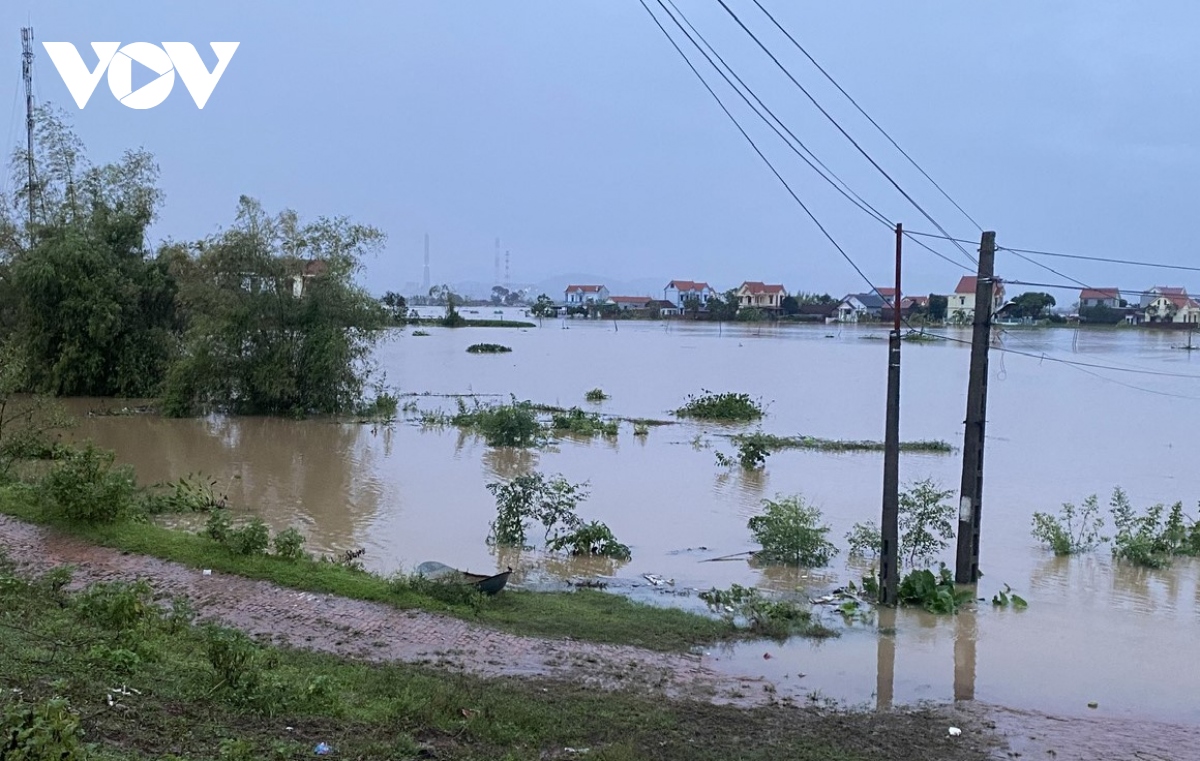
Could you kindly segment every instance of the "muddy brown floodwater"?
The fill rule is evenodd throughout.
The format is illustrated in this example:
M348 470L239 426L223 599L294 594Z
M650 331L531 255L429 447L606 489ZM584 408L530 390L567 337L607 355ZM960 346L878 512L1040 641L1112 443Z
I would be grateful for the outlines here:
M1181 340L1171 333L1011 329L1001 344L1034 356L994 353L991 369L979 596L989 598L1006 583L1030 601L1028 610L995 609L989 603L950 618L903 610L880 632L879 622L851 626L839 639L776 646L740 645L711 653L715 666L784 683L802 677L804 689L851 704L882 705L921 701L975 701L1093 722L1149 720L1200 728L1200 587L1196 562L1182 558L1167 570L1145 571L1114 563L1105 549L1082 557L1056 558L1030 538L1031 515L1098 493L1103 504L1114 486L1122 486L1137 506L1200 500L1200 477L1192 433L1200 429L1200 358L1174 348ZM453 429L424 429L408 420L390 427L265 419L169 420L134 416L86 418L77 433L116 450L147 481L174 479L198 471L215 476L236 507L260 514L277 529L296 524L319 551L364 546L369 567L386 573L432 559L478 572L514 565L523 581L605 572L635 584L647 573L673 580L677 595L649 597L694 606L686 591L738 583L820 593L863 572L840 555L832 568L813 574L705 559L752 549L745 523L766 496L800 493L822 508L838 542L854 522L879 519L882 483L882 455L783 451L770 456L764 473L750 474L717 466L715 452L733 452L721 427L688 423L653 428L642 438L625 422L616 440L563 441L539 450L494 449ZM377 352L389 382L410 393L500 395L633 417L669 418L668 411L702 389L740 391L762 398L769 412L759 427L768 433L876 440L883 436L886 346L881 329L832 326L759 328L659 323L548 321L540 329L432 330L427 338L396 332ZM630 563L586 565L537 553L498 556L484 543L494 506L485 484L534 469L589 483L590 496L579 512L607 523L634 551ZM902 390L902 437L961 442L969 348L962 343L905 343ZM956 490L962 465L956 455L904 455L900 477L909 482L929 476ZM483 339L510 345L512 354L472 356L464 348ZM1065 365L1055 358L1158 372L1146 375ZM431 395L414 398L420 410L450 409L453 400ZM597 386L612 397L602 404L587 404L583 393ZM77 412L103 403L80 401Z

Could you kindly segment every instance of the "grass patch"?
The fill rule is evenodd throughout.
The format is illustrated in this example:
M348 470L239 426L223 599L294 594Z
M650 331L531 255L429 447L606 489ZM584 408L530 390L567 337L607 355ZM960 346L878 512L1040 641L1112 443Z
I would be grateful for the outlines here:
M419 588L341 564L306 558L291 561L265 554L238 555L211 538L148 523L129 520L87 527L48 518L23 488L9 487L0 490L0 512L31 522L47 525L92 542L127 552L153 556L188 566L270 581L285 587L389 604L402 609L417 608L446 614L522 634L572 638L603 643L629 644L662 651L673 651L742 636L731 624L697 614L636 603L616 595L586 590L558 593L538 593L507 590L479 608L469 601L451 602Z
M778 707L751 710L663 699L659 694L621 690L609 692L571 681L484 679L401 663L364 663L322 654L265 646L231 630L193 625L185 605L159 610L136 585L98 585L83 594L65 594L57 577L27 580L0 566L0 675L0 720L22 722L55 758L82 759L85 755L56 755L60 746L82 747L74 723L95 749L85 757L106 761L308 758L320 742L333 747L331 757L351 759L447 759L500 761L571 758L564 748L588 748L587 758L599 761L761 761L784 758L800 761L864 761L868 759L982 761L985 749L980 741L945 737L946 718L935 711L846 713ZM36 723L36 718L57 719L55 728ZM613 673L618 685L626 675ZM96 615L107 610L123 615Z
M528 402L519 402L514 399L510 404L498 405L481 405L477 403L474 408L469 408L461 398L457 400L459 412L448 420L457 427L472 429L482 434L489 445L524 447L535 445L542 435L542 427L537 417L534 406Z
M690 395L683 406L674 411L676 416L726 422L750 422L761 418L765 413L760 402L743 393L715 393L704 390L700 396Z
M509 347L493 343L477 343L469 346L466 350L469 353L508 353L513 350Z
M769 452L787 449L800 449L831 452L872 452L885 450L885 442L864 440L841 440L827 439L803 435L791 436L780 436L759 432L749 434L741 434L731 437L735 443L741 446L752 442ZM949 443L938 440L918 440L914 441L901 441L900 452L942 454L952 453L954 449Z

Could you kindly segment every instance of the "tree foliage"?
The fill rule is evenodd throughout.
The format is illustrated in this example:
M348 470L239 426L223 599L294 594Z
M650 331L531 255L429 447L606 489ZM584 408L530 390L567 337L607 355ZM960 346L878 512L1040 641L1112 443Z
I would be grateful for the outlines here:
M1045 316L1047 310L1056 305L1056 300L1051 294L1040 292L1025 292L1013 298L1012 301L1014 306L1012 311L1013 317L1039 319Z
M190 321L181 357L168 374L164 410L169 414L189 414L202 406L246 414L280 414L333 413L350 409L361 399L370 370L366 360L384 316L380 305L352 280L364 254L377 248L384 235L374 228L353 223L345 218L321 218L303 225L293 211L269 216L256 200L241 197L234 226L200 243L177 263L183 304Z

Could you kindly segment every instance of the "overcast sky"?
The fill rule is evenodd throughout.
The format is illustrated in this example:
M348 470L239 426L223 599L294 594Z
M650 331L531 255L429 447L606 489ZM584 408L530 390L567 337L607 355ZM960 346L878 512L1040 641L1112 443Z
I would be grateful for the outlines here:
M782 282L792 290L859 291L866 287L747 145L635 0L559 0L355 2L41 2L6 0L0 8L0 104L12 102L9 144L22 140L19 28L32 21L37 39L36 94L68 110L94 161L113 160L125 147L143 146L159 157L166 200L155 237L199 238L230 222L239 193L257 197L272 211L289 206L304 215L346 214L386 231L387 251L367 264L373 291L421 280L422 234L432 236L434 281L491 280L495 237L511 252L513 281L534 281L565 272L591 272L614 278L704 279L722 289L749 279ZM761 0L827 70L1002 245L1195 264L1189 218L1200 193L1198 103L1200 5L1190 0L1153 2L790 2ZM41 45L45 41L72 41L92 66L91 41L193 41L211 68L210 40L241 44L203 111L180 83L158 108L135 111L116 102L103 79L86 108L79 111ZM713 0L677 0L681 8L759 94L824 161L889 218L917 231L933 229L818 112ZM900 184L953 234L976 241L980 232L915 172L747 0L726 0L790 70ZM730 102L803 200L874 281L890 279L893 236L822 182L732 97ZM1200 288L1185 275L1048 259L1053 268L1092 285L1136 288L1170 283ZM906 292L949 291L963 271L910 244L906 250ZM1063 278L1001 253L997 270L1004 277L1059 283Z

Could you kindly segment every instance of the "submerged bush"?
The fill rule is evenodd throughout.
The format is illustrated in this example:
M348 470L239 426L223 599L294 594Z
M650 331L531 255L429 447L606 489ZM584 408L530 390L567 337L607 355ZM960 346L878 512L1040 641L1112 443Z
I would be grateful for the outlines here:
M115 454L111 451L100 449L89 443L83 448L65 450L56 464L42 480L42 492L50 510L71 521L86 523L110 523L127 514L133 503L136 487L133 471L129 466L114 467Z
M586 401L593 402L602 402L611 397L599 388L594 388L586 392L585 397Z
M685 404L673 412L678 416L709 420L733 422L747 422L759 419L765 414L760 403L744 393L715 393L704 390L700 396L689 395Z
M605 523L593 521L579 526L570 532L556 537L547 542L546 548L551 551L567 550L569 554L577 556L602 556L624 561L631 557L631 552L628 546L619 542Z
M1082 507L1077 507L1071 503L1064 503L1057 515L1039 512L1034 512L1032 533L1034 537L1053 550L1056 555L1067 555L1089 552L1108 539L1100 534L1105 522L1099 508L1097 496L1093 494L1084 500Z
M514 446L521 447L530 446L536 443L542 430L533 405L529 402L513 402L507 405L485 406L478 405L473 409L468 409L465 402L458 399L459 410L457 414L450 419L455 426L478 430L490 446Z
M926 565L940 552L946 548L955 535L954 527L955 511L953 505L943 503L954 491L940 489L932 479L925 479L912 484L899 494L898 515L899 541L897 551L898 560L910 566ZM849 557L876 557L882 546L880 526L872 522L853 524L846 536Z
M584 436L594 436L598 435L615 436L619 433L619 423L615 421L606 421L597 414L586 412L576 407L572 408L564 412L557 412L552 415L551 426L557 431L565 431Z
M497 519L493 521L488 539L489 544L512 546L524 546L527 541L527 530L531 522L541 523L545 532L545 538L548 542L556 527L565 526L572 530L581 524L574 508L589 495L584 490L587 484L571 484L561 474L548 478L538 471L516 477L508 482L492 482L485 486L496 497Z
M470 346L465 350L469 353L507 353L513 350L509 347L492 343L478 343Z
M898 589L898 601L901 605L922 607L929 612L937 614L945 614L956 613L961 607L974 599L974 593L969 589L959 590L954 583L952 576L948 568L942 563L936 576L930 569L921 569L913 570L901 579Z
M1185 515L1180 501L1176 503L1168 510L1163 504L1156 504L1142 513L1135 512L1123 490L1116 488L1109 503L1117 533L1113 538L1113 553L1115 557L1146 567L1161 568L1170 565L1173 557L1180 555L1200 556L1200 524Z
M811 568L826 566L837 553L837 549L826 537L831 528L822 522L822 514L818 508L805 504L803 498L797 495L763 501L764 510L762 515L751 517L747 524L755 539L762 547L755 557L766 562L788 564Z

